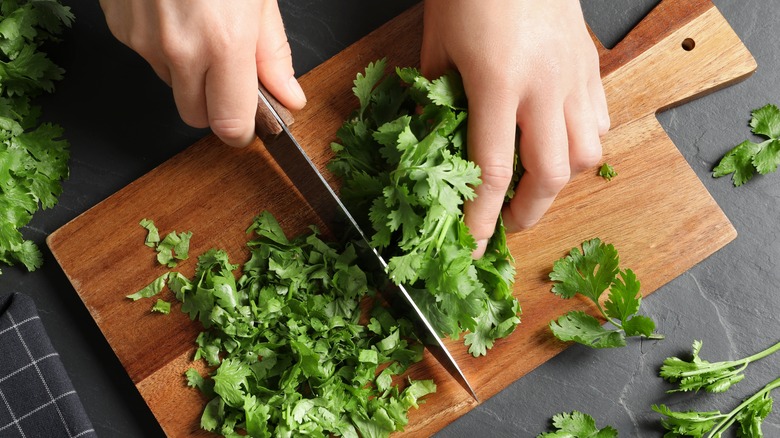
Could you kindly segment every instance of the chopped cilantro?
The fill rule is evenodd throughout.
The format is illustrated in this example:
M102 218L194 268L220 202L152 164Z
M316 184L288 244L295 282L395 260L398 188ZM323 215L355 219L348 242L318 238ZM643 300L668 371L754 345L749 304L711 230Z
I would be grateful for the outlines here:
M159 231L152 220L146 219L142 219L139 224L148 231L147 236L145 240L145 244L151 248L155 248L160 241Z
M611 164L605 162L599 169L598 175L608 181L612 181L611 180L618 175L614 168Z
M192 232L185 232L178 234L175 230L168 234L161 241L158 229L152 220L146 219L142 219L139 223L143 228L147 230L147 236L145 240L145 244L150 247L155 249L157 253L157 259L159 263L173 269L177 264L177 260L187 260Z
M171 307L171 303L163 300L162 299L158 299L151 309L152 312L156 312L164 314L169 314L170 312Z
M40 109L32 104L31 99L43 92L53 92L54 81L62 78L63 70L57 66L39 48L45 41L52 40L62 31L63 26L70 26L73 20L70 8L62 5L57 1L4 0L0 9L0 262L10 265L20 263L30 272L42 265L42 253L33 242L24 238L19 229L28 224L39 208L47 209L53 207L62 191L61 181L68 177L69 144L62 138L63 128L47 123L39 124Z
M420 398L435 391L436 385L430 380L408 381L403 385L393 384L393 379L422 358L423 345L411 341L411 322L394 319L385 308L375 306L363 325L360 302L369 295L368 277L357 265L357 254L351 245L340 248L325 243L315 234L288 239L274 217L265 211L249 227L255 238L248 243L252 257L243 265L241 276L224 251L213 249L199 256L194 278L190 280L176 271L162 277L182 305L180 310L201 322L205 330L197 337L195 360L203 359L210 368L205 377L192 367L185 372L186 382L209 398L201 415L201 428L226 436L310 436L385 437L408 424L407 410L418 407Z
M126 296L126 298L132 299L134 302L142 298L148 298L156 295L161 292L164 287L170 274L166 273L157 278L151 283L145 287L133 294Z
M477 245L463 221L462 203L475 197L473 186L480 184L480 169L466 157L466 136L467 104L460 77L452 73L430 81L413 68L397 68L394 74L385 75L386 60L372 62L354 81L359 107L337 132L339 142L331 145L335 155L328 168L343 179L341 195L353 214L371 232L370 241L388 260L388 273L395 283L405 284L421 309L440 333L456 338L466 331L465 342L473 356L485 355L496 339L510 335L519 322L519 303L512 293L515 272L500 220L484 256L476 261L470 256Z
M594 303L603 317L616 328L608 329L602 326L598 319L582 311L571 311L549 325L553 333L561 341L572 341L596 348L608 348L624 346L626 336L642 336L654 339L663 339L662 335L654 334L655 324L653 320L638 313L641 301L640 283L631 269L620 270L618 253L613 245L603 243L599 238L582 242L582 251L573 247L569 255L555 262L549 277L554 283L551 291L563 298L568 299L578 294L583 295ZM608 300L602 305L599 298L609 288Z
M740 186L750 180L756 172L763 175L776 171L780 160L780 110L776 105L768 104L763 107L753 111L750 126L754 134L766 139L758 144L747 139L725 154L719 163L713 170L713 177L719 177L731 174L734 186Z
M569 413L560 413L554 416L552 420L552 424L557 431L544 433L537 436L537 438L618 438L618 431L611 426L607 426L602 429L598 429L594 419L589 415L576 411Z

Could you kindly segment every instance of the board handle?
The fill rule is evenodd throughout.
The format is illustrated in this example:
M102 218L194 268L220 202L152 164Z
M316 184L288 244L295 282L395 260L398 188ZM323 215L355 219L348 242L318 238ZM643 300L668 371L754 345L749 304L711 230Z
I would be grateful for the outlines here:
M268 140L272 139L282 132L282 127L279 122L279 118L285 125L289 126L294 122L294 118L289 110L275 98L262 84L258 83L258 99L257 110L255 116L255 133L265 144ZM268 106L262 101L263 96L273 108L276 113L275 115Z

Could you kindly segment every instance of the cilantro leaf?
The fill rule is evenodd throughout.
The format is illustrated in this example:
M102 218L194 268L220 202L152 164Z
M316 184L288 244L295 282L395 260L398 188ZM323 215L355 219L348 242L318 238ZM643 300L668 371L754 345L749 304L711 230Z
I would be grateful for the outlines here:
M154 248L160 241L159 231L152 220L146 219L142 219L139 224L148 231L147 236L145 241L145 245Z
M643 336L652 339L663 339L663 336L655 333L655 324L653 320L638 313L641 302L640 283L631 269L620 270L618 253L613 245L603 243L600 239L596 238L582 242L582 251L578 248L573 248L567 256L554 262L549 278L554 282L552 292L567 300L579 293L593 302L602 316L616 328L612 330L604 329L596 318L581 311L573 311L550 323L551 332L561 341L573 341L596 348L608 348L624 346L626 336ZM602 306L600 299L603 293L609 289L608 298Z
M780 164L780 110L776 105L769 104L753 111L750 126L755 135L766 138L766 140L759 143L755 143L749 140L744 141L725 154L713 171L713 177L719 177L731 174L734 186L740 186L750 180L756 172L763 175L775 172Z
M193 280L175 271L162 277L181 304L181 311L200 321L204 329L197 337L195 360L204 359L212 369L205 377L192 368L185 373L188 385L198 389L209 399L201 416L201 428L228 436L327 436L332 435L385 437L407 425L407 409L419 406L421 397L436 390L432 381L408 381L405 388L393 382L410 364L422 360L422 344L412 342L411 322L391 316L385 308L375 307L367 325L363 325L360 301L369 294L368 276L357 266L358 256L352 244L339 247L323 242L315 233L288 239L272 214L263 211L248 229L254 236L247 244L251 254L239 276L225 251L212 249L199 256Z
M708 392L724 392L745 377L742 373L749 364L774 353L780 350L780 342L753 355L737 360L716 362L712 363L701 358L699 354L703 343L697 340L693 342L692 353L692 359L688 361L675 357L669 357L665 359L660 370L660 377L671 383L678 383L678 388L667 392L696 391L702 389Z
M61 181L68 177L69 144L62 138L62 128L52 124L38 124L39 108L31 104L31 99L44 91L52 93L55 81L61 79L63 70L57 66L39 49L42 44L61 32L63 26L70 26L73 18L69 8L54 0L42 1L23 1L4 2L0 12L0 261L9 265L20 263L29 271L37 269L42 263L41 253L33 242L25 239L19 230L27 225L39 208L46 209L53 207L62 191Z
M135 301L136 301L142 298L146 298L154 296L161 292L164 287L169 275L170 274L166 273L157 278L151 283L145 287L138 291L125 297Z
M664 437L721 437L736 422L739 426L736 433L738 437L749 437L758 438L763 437L761 424L771 411L773 403L770 393L780 385L780 378L777 378L749 397L728 413L722 413L718 411L707 411L699 412L695 411L679 412L673 411L664 405L653 405L652 409L665 417L661 419L662 426L668 431Z
M625 335L619 330L609 330L603 327L598 319L581 311L570 311L555 321L550 321L550 327L554 335L560 340L565 342L572 341L595 348L611 348L626 346Z
M605 162L599 169L598 174L600 176L606 180L610 181L618 175L614 168L611 164Z
M336 154L327 167L343 180L341 196L357 220L366 224L372 246L379 249L388 261L388 274L394 282L405 285L415 294L421 309L439 332L454 338L467 331L465 342L474 356L484 355L498 338L509 335L519 323L519 305L512 293L514 269L500 220L483 259L475 261L470 257L477 244L463 221L463 203L474 198L474 187L481 183L481 171L466 155L467 102L461 78L454 72L429 81L416 68L396 68L394 74L385 75L386 60L372 63L356 78L354 92L360 105L337 132L338 140L330 146ZM506 311L498 318L490 317L491 305L501 302L498 306ZM487 304L488 291L495 303Z
M607 426L601 429L597 428L595 421L590 415L576 411L569 413L560 413L554 416L552 420L553 425L557 430L553 432L543 433L537 436L537 438L618 438L618 432L612 426Z
M151 309L152 312L155 312L163 314L169 314L170 312L171 307L171 303L163 300L162 299L158 299Z

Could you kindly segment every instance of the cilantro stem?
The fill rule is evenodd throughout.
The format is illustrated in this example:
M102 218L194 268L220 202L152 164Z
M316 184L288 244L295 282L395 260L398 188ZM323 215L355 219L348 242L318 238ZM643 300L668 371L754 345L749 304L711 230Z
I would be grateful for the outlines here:
M761 359L772 354L780 349L780 341L774 345L758 353L742 359L734 361L725 361L711 364L715 366L710 366L680 373L679 378L689 377L736 367L742 365L739 369L735 370L734 373L742 372L751 362Z
M746 407L756 400L780 386L780 377L778 377L752 396L746 399L728 414L727 414L725 418L714 427L707 436L707 438L712 438L721 436L723 432L727 430L736 420L738 414Z

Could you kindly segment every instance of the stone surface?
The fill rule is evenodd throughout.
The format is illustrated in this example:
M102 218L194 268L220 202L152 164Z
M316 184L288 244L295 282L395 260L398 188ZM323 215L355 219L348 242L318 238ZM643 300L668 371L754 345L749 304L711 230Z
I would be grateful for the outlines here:
M714 1L757 60L759 70L747 81L658 115L660 122L740 233L736 240L643 301L643 311L657 320L666 341L631 342L623 349L598 352L575 345L441 431L437 437L533 437L547 429L552 415L577 409L595 416L598 425L612 424L625 437L662 435L657 415L649 409L653 403L667 403L675 409L729 410L780 373L780 360L774 357L750 366L746 379L724 395L664 394L669 387L655 375L665 356L688 353L693 339L704 341L703 356L711 360L734 359L754 353L778 341L780 330L780 277L780 173L756 178L738 189L726 178L712 179L711 169L726 151L749 136L750 111L767 103L780 103L777 87L780 82L780 10L770 0ZM123 437L164 436L155 420L43 242L46 235L208 133L187 127L180 121L168 89L141 59L110 36L97 2L69 1L78 20L60 44L50 47L51 56L68 71L65 80L58 84L57 93L42 100L46 119L62 124L72 145L71 176L56 208L39 213L23 232L42 247L46 259L43 269L33 273L3 266L0 289L23 292L34 297L46 327L100 436ZM280 1L292 47L297 73L301 75L415 2L360 2L356 0L286 1ZM613 46L657 1L621 2L594 0L583 3L587 20L607 46ZM780 436L780 416L774 412L764 425L765 436Z

